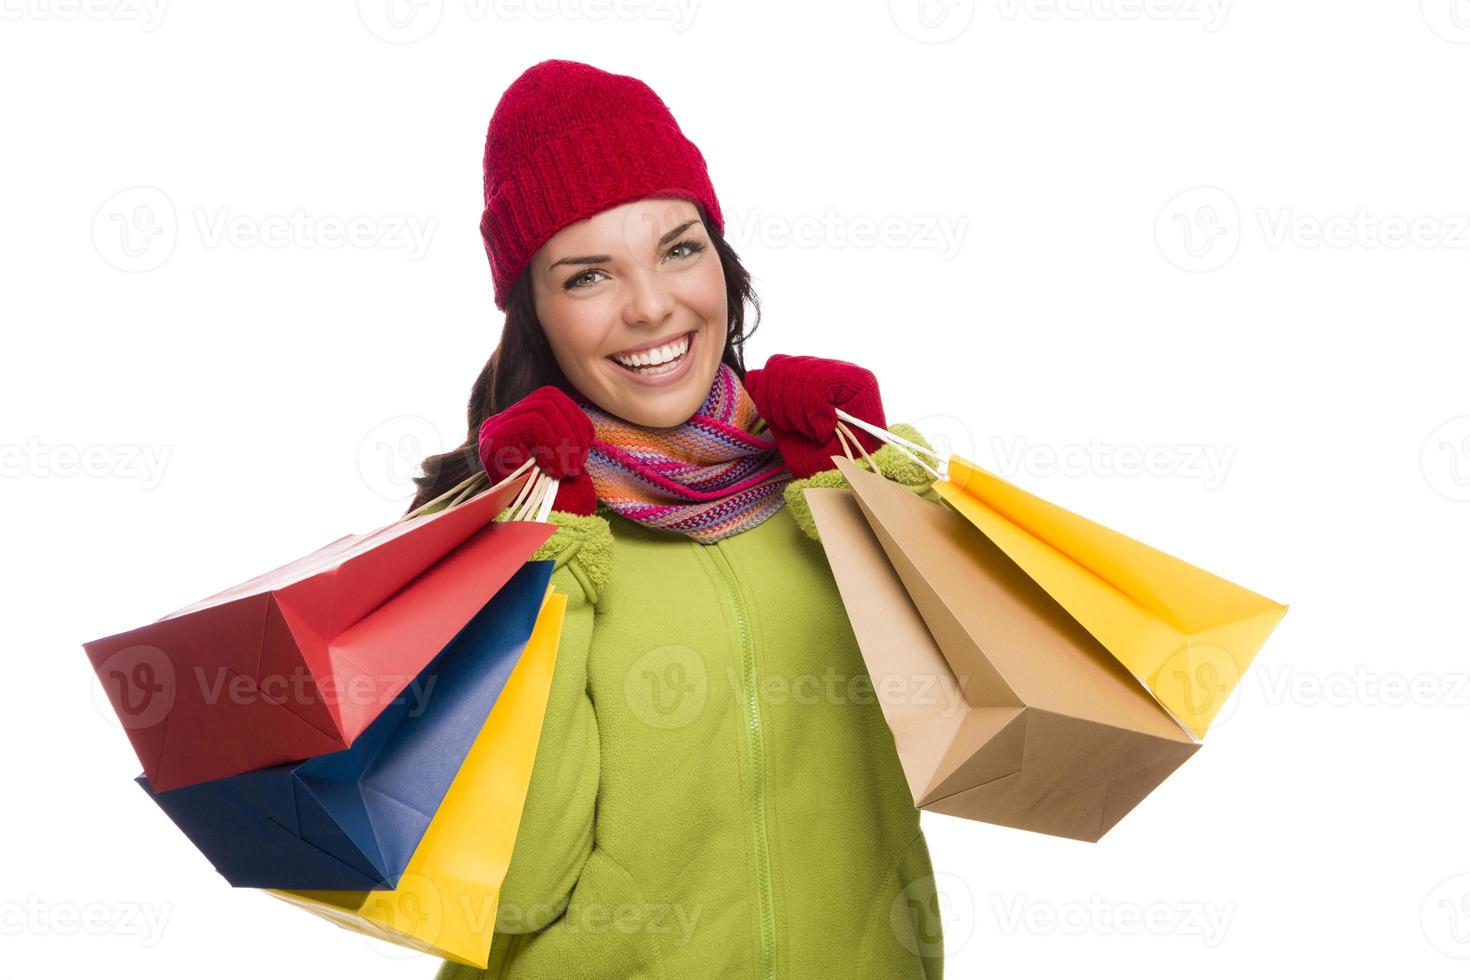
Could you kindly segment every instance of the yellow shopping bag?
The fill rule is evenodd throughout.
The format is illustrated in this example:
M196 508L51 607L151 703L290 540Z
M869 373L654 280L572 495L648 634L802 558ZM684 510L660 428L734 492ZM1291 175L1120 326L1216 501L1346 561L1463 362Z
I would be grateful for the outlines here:
M936 491L1035 581L1145 686L1158 702L1196 738L1201 738L1263 643L1285 613L1287 607L1048 502L959 457L950 456L945 478L933 484Z
M550 689L566 605L566 596L548 590L534 630L496 703L459 770L395 889L361 892L267 890L271 894L302 907L345 928L471 966L484 967L488 961L501 887L510 861L529 784Z

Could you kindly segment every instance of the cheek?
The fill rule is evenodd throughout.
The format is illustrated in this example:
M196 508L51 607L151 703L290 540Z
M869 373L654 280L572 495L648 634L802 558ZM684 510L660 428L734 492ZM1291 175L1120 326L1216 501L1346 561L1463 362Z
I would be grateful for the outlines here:
M700 358L701 362L713 369L713 365L722 358L729 325L724 275L717 260L706 264L688 284L689 288L683 292L682 301L704 324L705 334L708 341Z
M727 321L723 314L726 303L726 286L722 268L719 263L717 256L711 255L709 261L704 263L694 287L696 296L693 306L711 323L725 324Z
M604 328L602 321L580 316L569 316L552 305L545 314L539 314L548 342L556 358L564 370L575 369L573 365L585 370L600 358L599 351L603 342Z

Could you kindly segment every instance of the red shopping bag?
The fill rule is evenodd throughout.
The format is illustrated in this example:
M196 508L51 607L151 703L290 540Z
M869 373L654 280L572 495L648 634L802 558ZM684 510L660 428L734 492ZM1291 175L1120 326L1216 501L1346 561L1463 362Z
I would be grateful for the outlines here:
M554 532L550 523L495 520L529 476L520 473L455 508L400 520L368 534L345 536L300 559L168 615L151 624L83 644L151 784L157 792L345 749L392 702Z

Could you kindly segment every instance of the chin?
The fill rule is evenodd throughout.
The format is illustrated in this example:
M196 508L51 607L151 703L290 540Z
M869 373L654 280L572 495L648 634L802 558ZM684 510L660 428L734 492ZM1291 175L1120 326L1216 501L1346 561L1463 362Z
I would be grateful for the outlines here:
M691 417L704 401L713 383L717 363L701 373L691 372L678 384L665 389L642 392L620 392L616 405L604 407L614 414L634 424L655 428L667 428L681 424Z
M724 332L700 327L695 333L690 350L684 355L682 369L665 383L641 381L621 367L610 357L601 358L602 364L586 374L587 387L572 381L580 389L590 395L595 390L602 396L592 398L604 411L637 425L653 428L669 428L684 423L697 411L708 395L720 366L725 342Z
M628 421L638 425L656 428L666 428L681 424L694 414L703 400L703 392L699 397L689 398L680 397L676 399L671 395L665 398L656 398L646 397L626 403L627 411L615 413Z

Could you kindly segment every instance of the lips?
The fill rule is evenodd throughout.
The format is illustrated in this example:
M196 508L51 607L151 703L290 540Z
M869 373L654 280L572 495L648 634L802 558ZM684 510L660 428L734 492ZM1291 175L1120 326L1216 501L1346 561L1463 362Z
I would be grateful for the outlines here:
M702 340L702 336L697 330L689 332L685 352L674 359L655 366L639 367L628 367L609 355L607 359L617 367L623 375L631 381L642 386L659 387L675 384L688 374L699 345ZM685 335L675 335L675 342Z

